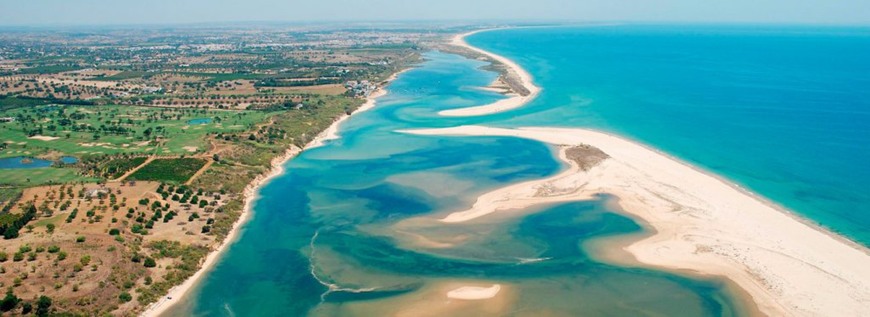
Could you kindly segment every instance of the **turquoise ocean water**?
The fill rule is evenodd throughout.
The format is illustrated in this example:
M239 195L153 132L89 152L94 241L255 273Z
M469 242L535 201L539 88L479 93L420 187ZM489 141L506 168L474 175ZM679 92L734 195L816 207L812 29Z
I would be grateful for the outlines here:
M495 80L495 74L477 69L484 64L446 53L427 53L427 62L397 78L375 109L353 116L342 128L342 138L305 153L286 164L287 172L263 187L251 221L243 227L240 237L186 300L171 311L170 315L236 316L381 315L395 312L444 282L465 281L504 284L515 296L502 312L589 315L730 316L746 313L721 281L698 279L654 270L616 266L598 261L586 251L587 243L641 231L640 225L609 208L612 197L602 196L595 200L546 206L458 225L421 224L410 219L467 208L479 194L511 183L553 175L565 167L552 158L553 148L522 139L485 137L451 138L397 134L393 130L466 124L594 127L625 135L716 172L810 218L865 244L870 240L870 180L868 136L870 69L870 34L866 29L842 28L693 26L613 26L506 30L476 34L468 42L514 59L528 70L544 90L538 99L520 110L477 118L440 118L437 111L497 101L499 95L474 88ZM408 237L463 237L449 249L428 246ZM473 308L452 313L476 314Z

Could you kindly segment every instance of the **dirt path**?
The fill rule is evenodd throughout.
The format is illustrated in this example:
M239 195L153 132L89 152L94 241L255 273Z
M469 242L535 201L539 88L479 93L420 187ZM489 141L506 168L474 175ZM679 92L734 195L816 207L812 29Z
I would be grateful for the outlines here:
M214 162L214 160L210 159L208 159L206 164L201 168L193 175L189 179L185 184L186 185L191 185L191 183L209 168Z
M143 163L136 167L132 169L123 175L119 177L114 180L110 180L113 182L118 182L122 181L131 175L151 162L157 158L154 156L149 156Z

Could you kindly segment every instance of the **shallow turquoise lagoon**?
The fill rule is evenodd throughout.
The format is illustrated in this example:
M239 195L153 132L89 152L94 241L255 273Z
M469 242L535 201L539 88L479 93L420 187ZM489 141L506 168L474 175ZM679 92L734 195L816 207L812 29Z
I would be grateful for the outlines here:
M250 222L243 227L240 236L184 303L174 308L170 315L236 316L379 315L412 303L414 297L448 281L473 281L504 284L514 296L506 312L548 311L572 315L732 316L746 313L732 293L721 282L601 263L585 247L616 236L641 233L640 225L610 209L612 197L548 206L479 221L420 230L418 234L468 236L467 242L448 248L417 247L396 233L396 225L409 218L443 213L466 208L482 193L511 183L553 175L563 168L552 156L553 148L529 140L488 137L450 138L396 134L395 129L454 126L464 124L594 127L624 134L722 174L817 221L860 240L867 236L869 171L861 162L870 157L859 140L870 135L866 124L868 75L868 35L864 29L836 29L667 26L615 26L592 28L555 28L498 31L474 35L468 42L515 59L532 73L544 93L528 107L501 114L474 118L440 118L437 111L497 101L500 95L476 89L495 80L495 74L477 69L484 64L452 55L429 52L425 63L399 77L373 110L353 116L342 128L342 138L306 152L286 164L287 173L264 186Z

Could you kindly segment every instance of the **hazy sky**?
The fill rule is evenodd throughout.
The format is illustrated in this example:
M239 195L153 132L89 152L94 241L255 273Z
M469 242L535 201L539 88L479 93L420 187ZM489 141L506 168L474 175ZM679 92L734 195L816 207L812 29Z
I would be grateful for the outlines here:
M87 25L114 24L156 24L243 21L334 21L338 20L367 21L423 20L547 20L602 21L726 22L813 23L836 24L870 24L870 0L282 0L0 0L0 25L82 24Z

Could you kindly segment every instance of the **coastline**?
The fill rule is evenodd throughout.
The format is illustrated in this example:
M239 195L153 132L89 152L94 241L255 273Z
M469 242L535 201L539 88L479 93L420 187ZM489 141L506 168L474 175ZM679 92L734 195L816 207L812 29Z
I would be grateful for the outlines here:
M371 110L376 104L376 99L389 93L385 86L387 85L398 77L398 76L413 68L406 68L393 74L380 84L382 85L366 97L366 102L349 115L347 114L343 115L305 146L303 150L307 150L323 146L328 141L340 138L338 132L342 123L350 118L351 115Z
M585 172L565 157L563 147L558 157L572 166L568 170L548 178L508 186L482 195L471 209L449 214L441 222L462 222L499 212L510 212L536 204L585 200L598 193L608 193L618 197L621 210L648 223L655 232L623 247L637 262L647 266L729 279L749 295L759 311L767 315L832 315L843 316L860 315L870 300L870 255L866 248L844 242L844 238L812 225L716 176L642 145L619 137L591 130L560 128L531 128L507 129L476 126L463 126L450 128L406 131L402 132L425 135L485 136L521 137L559 146L591 145L611 156ZM554 189L550 195L537 195L541 187Z
M479 106L439 111L438 114L444 116L478 116L491 114L519 108L535 98L541 89L533 83L531 75L513 61L505 57L472 46L465 41L465 37L491 30L479 30L457 35L451 40L450 45L456 46L465 49L484 55L502 64L507 68L500 78L504 78L508 80L512 75L517 76L519 83L526 89L528 93L519 92L512 88L512 93L505 95L509 98L502 99L490 104Z
M204 274L211 270L214 266L222 253L232 244L237 240L241 228L250 218L252 213L253 203L258 199L260 187L264 185L274 178L283 174L285 170L283 165L288 161L303 151L303 150L293 145L281 155L272 159L271 164L271 168L268 173L259 175L250 183L246 187L244 191L245 202L245 206L240 216L233 224L232 229L219 245L207 255L199 270L181 284L174 287L157 302L151 304L139 315L146 317L154 317L159 316L189 294L190 290L200 281Z
M324 145L326 141L340 138L338 131L341 124L355 114L372 109L376 104L376 99L389 93L383 86L394 80L400 75L411 68L407 68L393 74L386 80L372 93L366 97L366 102L350 114L343 115L332 123L328 128L319 134L303 148L292 146L286 150L283 154L272 159L270 171L256 177L253 181L246 186L243 192L245 205L240 216L233 224L232 229L219 245L208 254L198 270L181 284L173 287L158 301L147 306L139 316L146 317L158 317L186 297L203 276L213 268L222 253L238 239L240 229L252 216L254 202L259 198L259 192L260 188L276 177L285 173L284 164L306 150L316 148Z
M538 204L582 200L604 191L618 197L618 209L648 226L651 232L597 245L618 248L600 256L609 261L705 276L715 276L735 285L737 295L756 307L748 308L754 314L779 315L860 315L870 300L870 252L867 248L828 230L719 176L672 157L644 144L606 133L583 129L536 128L504 129L475 126L399 131L406 133L426 135L485 136L521 137L559 146L584 144L596 147L612 156L585 172L565 156L564 146L559 152L559 159L569 165L569 169L549 178L510 185L481 195L471 209L448 214L439 221L446 223L469 221L496 212L508 212ZM438 112L445 116L472 116L494 113L520 107L532 99L512 96L500 103ZM454 37L453 43L494 58L502 57L470 46L462 39L476 31ZM501 61L519 75L525 73L516 63ZM538 190L545 186L551 193L540 196ZM522 83L532 85L529 77Z

